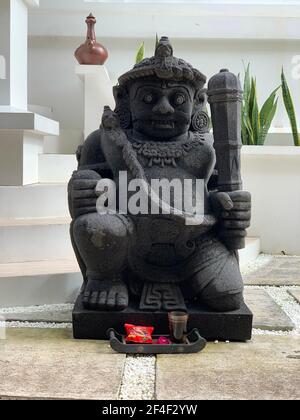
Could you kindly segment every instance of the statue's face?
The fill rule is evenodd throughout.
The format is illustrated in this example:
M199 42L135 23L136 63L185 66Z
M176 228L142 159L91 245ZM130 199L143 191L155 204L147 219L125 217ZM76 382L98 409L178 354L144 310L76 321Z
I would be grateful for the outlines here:
M190 127L194 104L195 89L187 84L182 82L166 82L159 79L144 79L135 82L130 89L130 104L132 117L133 127L136 131L150 137L154 140L159 139L167 140L181 135L187 133Z

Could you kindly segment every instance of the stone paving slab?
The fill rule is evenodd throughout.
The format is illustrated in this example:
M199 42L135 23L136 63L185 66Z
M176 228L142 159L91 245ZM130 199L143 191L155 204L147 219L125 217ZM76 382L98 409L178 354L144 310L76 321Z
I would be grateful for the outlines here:
M253 313L254 317L253 326L256 329L268 330L277 331L289 331L293 330L295 326L289 317L265 290L257 288L246 288L244 292L245 301L249 308Z
M11 399L86 399L109 400L116 399L118 395L126 356L114 353L110 348L108 342L90 341L78 341L72 339L72 331L67 329L7 329L7 340L0 340L0 398Z
M160 400L198 399L203 400L286 400L293 400L300 399L300 337L294 336L256 336L252 342L240 344L236 343L227 344L223 343L216 344L210 343L204 351L196 355L159 355L157 362L157 374L156 397Z
M249 274L244 275L244 281L245 285L273 286L300 286L300 257L274 256L270 262L264 266L253 272Z
M300 290L298 289L299 290L295 289L292 289L288 291L291 296L293 296L296 301L300 304Z
M0 317L8 322L12 321L29 322L33 322L66 323L72 323L72 311L47 311L27 313L22 312L18 313L18 312L13 313L1 314L0 310Z

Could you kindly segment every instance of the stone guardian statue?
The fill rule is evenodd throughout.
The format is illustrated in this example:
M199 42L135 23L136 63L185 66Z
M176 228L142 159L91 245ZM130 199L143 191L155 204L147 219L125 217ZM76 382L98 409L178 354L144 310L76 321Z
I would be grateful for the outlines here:
M119 78L119 83L114 89L116 110L105 109L100 129L90 135L78 152L79 165L69 184L69 205L72 218L71 235L73 245L84 279L80 300L85 311L120 312L132 308L136 313L179 310L204 307L215 312L237 311L243 303L243 283L240 271L237 250L245 246L246 229L250 226L251 208L251 195L242 190L240 173L241 125L241 110L242 92L238 78L227 70L223 70L210 80L207 91L205 87L206 77L186 62L173 56L173 49L168 38L162 37L152 58L147 58ZM103 214L97 211L97 202L99 195L96 190L99 180L106 178L113 180L119 193L121 189L120 173L126 172L129 182L135 179L143 180L146 187L144 193L149 195L151 180L180 180L183 185L185 180L203 180L203 215L201 224L186 224L187 212L185 208L166 214L133 214L120 212ZM214 137L214 145L209 139L209 118L206 112L207 98L211 106ZM149 208L153 203L153 196L149 201ZM175 205L171 196L170 207Z

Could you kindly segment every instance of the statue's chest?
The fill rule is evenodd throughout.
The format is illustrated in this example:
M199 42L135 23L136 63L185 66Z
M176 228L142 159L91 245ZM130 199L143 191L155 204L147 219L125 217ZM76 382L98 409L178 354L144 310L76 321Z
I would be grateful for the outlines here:
M132 145L138 156L145 166L152 167L177 167L180 160L182 160L192 153L192 151L199 148L200 144L198 140L194 140L181 143L164 143L152 142L142 143L134 141Z
M165 178L172 179L177 178L181 179L199 177L206 178L208 167L212 165L214 160L213 153L207 153L207 145L202 141L197 138L179 143L163 143L151 142L143 143L132 141L132 146L142 167L148 179L159 178Z

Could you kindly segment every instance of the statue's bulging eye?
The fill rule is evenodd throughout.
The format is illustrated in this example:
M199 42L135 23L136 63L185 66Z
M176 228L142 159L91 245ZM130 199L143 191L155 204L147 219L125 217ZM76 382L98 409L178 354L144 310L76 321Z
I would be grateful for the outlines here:
M154 99L152 94L150 93L149 93L145 95L143 99L143 101L147 104L152 104Z
M182 94L177 94L175 97L175 104L179 106L179 105L183 105L186 101L185 96Z

